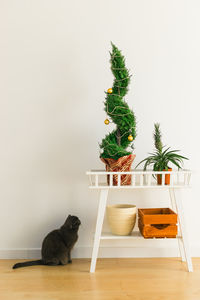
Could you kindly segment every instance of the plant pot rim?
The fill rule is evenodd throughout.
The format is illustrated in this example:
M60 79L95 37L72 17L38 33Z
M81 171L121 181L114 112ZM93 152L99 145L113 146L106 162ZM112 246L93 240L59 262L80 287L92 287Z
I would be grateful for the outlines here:
M107 205L107 208L110 208L123 209L136 208L136 205L128 204L117 204L113 205Z
M165 171L172 171L172 168L170 167L167 169L169 170L165 169L159 170L155 170L155 172ZM152 171L154 171L153 169Z
M136 156L137 155L132 153L130 154L119 157L116 161L114 158L110 157L109 158L107 157L105 158L100 156L100 159L103 160L112 159L112 160L117 162L119 160L124 157L126 157L133 156L135 159Z

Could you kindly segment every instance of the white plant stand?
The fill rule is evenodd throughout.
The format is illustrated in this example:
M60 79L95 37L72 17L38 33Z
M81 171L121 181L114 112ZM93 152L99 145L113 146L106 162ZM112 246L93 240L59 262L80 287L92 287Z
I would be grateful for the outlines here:
M85 173L89 176L89 189L100 189L100 194L97 218L94 240L90 271L91 273L95 272L96 264L100 242L100 240L111 239L124 239L143 238L139 232L134 232L129 236L120 236L114 235L107 233L102 233L102 229L104 217L108 195L109 190L114 189L168 189L171 202L172 209L177 212L178 216L178 234L177 238L178 240L179 250L182 261L186 261L188 270L189 272L193 272L193 268L185 227L184 215L182 205L181 199L177 199L175 194L175 190L179 188L186 188L190 186L191 171L187 170L173 171L161 171L157 172L151 171L146 171L136 170L128 172L109 172L98 170L93 170ZM130 173L131 177L131 185L123 186L121 184L121 175ZM157 185L156 180L152 177L158 175L158 174L162 175L162 185ZM170 174L170 185L165 185L165 174ZM118 185L113 186L113 175L118 175ZM107 183L107 175L110 175L109 186Z

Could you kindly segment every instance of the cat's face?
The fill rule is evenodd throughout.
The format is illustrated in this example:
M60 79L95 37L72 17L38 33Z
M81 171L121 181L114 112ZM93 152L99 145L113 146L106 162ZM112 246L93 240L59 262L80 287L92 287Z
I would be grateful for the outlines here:
M77 216L73 216L69 215L66 220L64 225L73 230L78 230L79 227L81 223L78 217Z

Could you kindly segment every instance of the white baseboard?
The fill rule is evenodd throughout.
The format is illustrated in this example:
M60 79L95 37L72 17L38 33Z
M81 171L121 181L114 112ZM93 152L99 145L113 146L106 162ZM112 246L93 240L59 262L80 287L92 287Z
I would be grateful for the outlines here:
M135 258L144 257L178 257L179 255L177 247L137 247L109 247L100 247L98 257L105 258L117 258L115 257L122 258L131 257ZM17 249L0 249L0 259L37 259L41 257L41 252L40 248L31 248L27 249L23 248ZM92 247L80 247L73 248L72 257L75 258L91 258L92 251ZM191 249L191 257L200 257L200 247L196 247Z

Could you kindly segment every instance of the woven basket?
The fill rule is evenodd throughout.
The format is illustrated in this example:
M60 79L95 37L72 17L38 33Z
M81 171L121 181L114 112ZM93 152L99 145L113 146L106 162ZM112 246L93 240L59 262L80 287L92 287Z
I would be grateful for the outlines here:
M131 154L126 156L121 157L117 160L115 160L111 158L101 158L101 160L105 163L106 167L106 171L111 172L124 172L131 171L131 167L132 163L136 156L137 155ZM131 175L124 174L126 175L121 175L121 185L130 185L131 183ZM113 177L113 184L115 187L118 183L118 177L119 176L115 175ZM109 186L110 180L110 175L107 175L107 180Z
M135 225L136 219L136 207L135 205L123 204L118 204L116 205L111 205L107 206L107 217L110 228L112 233L116 235L130 235Z

